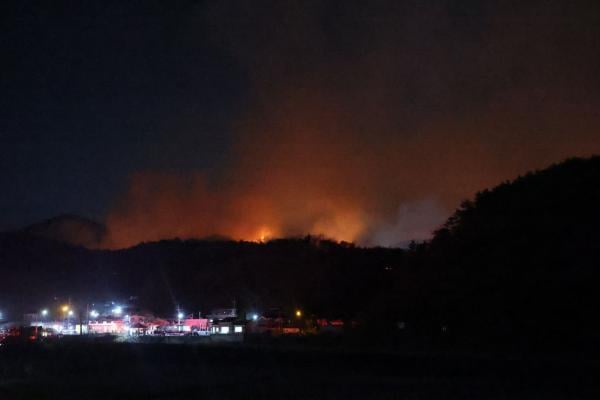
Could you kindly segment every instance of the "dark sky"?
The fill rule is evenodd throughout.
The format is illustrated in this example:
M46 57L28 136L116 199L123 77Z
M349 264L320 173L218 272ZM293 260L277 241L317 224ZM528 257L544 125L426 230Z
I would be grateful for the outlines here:
M185 170L214 167L229 144L230 119L238 110L243 99L246 85L245 73L228 54L211 43L197 19L190 19L188 14L198 7L192 2L87 2L19 2L9 7L3 1L0 44L2 51L0 109L0 186L2 193L0 200L0 228L13 227L65 212L102 217L120 190L124 190L129 173L141 169Z
M242 239L311 232L369 244L391 244L428 235L461 201L479 190L571 156L585 156L600 152L600 75L600 8L595 1L396 1L260 1L18 2L1 5L0 146L0 229L13 228L62 213L74 213L108 221L116 246L165 237L221 234Z

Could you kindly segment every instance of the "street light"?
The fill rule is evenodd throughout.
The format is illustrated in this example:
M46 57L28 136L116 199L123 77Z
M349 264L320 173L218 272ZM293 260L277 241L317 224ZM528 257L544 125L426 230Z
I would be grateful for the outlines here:
M69 316L73 316L74 313L73 310L69 310L68 313Z
M302 311L300 310L296 310L295 314L297 318L300 318L302 315Z
M118 316L121 315L123 310L121 306L117 306L112 310L113 314L114 314Z
M178 324L178 331L180 332L182 331L181 320L182 319L184 318L184 313L180 311L178 311L177 315L178 321L177 326Z
M48 316L48 311L47 309L43 309L41 312L41 315L44 317Z
M94 310L91 310L90 313L90 317L95 319L95 317L96 319L99 315L98 311Z

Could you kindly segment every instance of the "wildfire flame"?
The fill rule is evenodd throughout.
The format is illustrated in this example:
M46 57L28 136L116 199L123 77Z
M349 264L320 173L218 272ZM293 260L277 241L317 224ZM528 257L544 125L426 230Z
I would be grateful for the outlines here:
M263 243L267 241L272 238L272 231L267 227L263 227L258 231L258 236L257 234L256 238L254 241L260 242L258 243Z

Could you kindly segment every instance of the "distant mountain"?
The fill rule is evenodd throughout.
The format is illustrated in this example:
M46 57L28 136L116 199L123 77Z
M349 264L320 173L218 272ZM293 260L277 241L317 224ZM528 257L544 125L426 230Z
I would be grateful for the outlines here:
M30 235L78 246L90 248L96 248L100 246L107 234L107 230L104 225L90 219L74 215L61 215L30 226L23 229L23 232Z

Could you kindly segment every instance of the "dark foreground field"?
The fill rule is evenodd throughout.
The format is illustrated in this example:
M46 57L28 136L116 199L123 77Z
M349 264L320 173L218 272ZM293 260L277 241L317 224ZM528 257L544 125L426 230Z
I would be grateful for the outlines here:
M397 354L343 349L330 350L296 346L264 345L191 346L158 344L80 343L59 343L32 346L5 346L0 349L0 399L224 399L237 398L286 399L559 399L595 398L597 394L598 364L582 358L521 358L454 355Z

